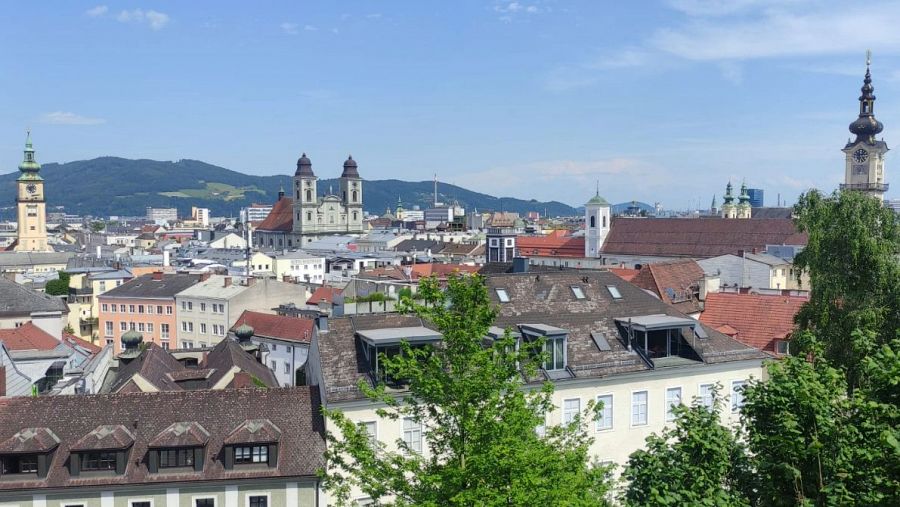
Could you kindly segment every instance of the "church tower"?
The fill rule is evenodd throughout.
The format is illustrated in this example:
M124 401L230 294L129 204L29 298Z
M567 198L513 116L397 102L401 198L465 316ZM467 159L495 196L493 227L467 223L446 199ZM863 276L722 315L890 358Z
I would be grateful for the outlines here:
M599 185L596 194L585 205L585 258L599 258L601 250L608 234L610 229L610 205L604 198L599 195Z
M722 216L723 218L732 219L737 217L737 207L734 203L734 197L732 193L732 185L730 181L729 181L726 187L726 191L724 197L723 195Z
M850 132L856 136L854 140L849 140L843 151L846 157L845 170L845 183L840 185L841 190L854 190L861 191L882 201L889 184L885 183L884 164L884 157L889 148L883 140L876 140L876 135L882 132L883 124L874 117L874 105L875 99L870 70L870 53L867 53L866 70L860 98L860 110L858 118L849 125Z
M317 225L318 213L317 178L313 172L310 159L303 153L297 162L297 166L294 177L294 200L293 205L294 219L293 232L301 235L315 232Z
M23 162L18 166L21 174L17 181L17 217L18 223L16 251L52 251L47 242L46 223L46 214L43 179L39 174L41 166L36 162L29 131L27 135Z
M343 165L343 171L340 178L341 198L347 213L347 233L363 233L362 181L358 171L358 167L356 162L350 155Z
M747 187L745 182L742 184L740 194L738 198L739 202L737 209L737 218L742 219L747 219L751 218L752 208L750 202L750 198Z

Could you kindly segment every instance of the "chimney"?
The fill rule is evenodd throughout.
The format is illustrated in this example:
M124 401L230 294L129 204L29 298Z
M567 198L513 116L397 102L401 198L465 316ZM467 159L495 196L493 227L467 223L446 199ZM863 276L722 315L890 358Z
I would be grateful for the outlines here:
M155 281L162 281L163 277L163 272L161 271L154 271L152 275L152 279Z
M201 273L199 280L201 282L206 281L210 278L211 274L209 271L208 271Z
M328 333L328 314L321 311L319 315L316 319L316 325L320 333Z
M745 250L743 249L739 249L737 252L737 256L743 258L745 255Z
M223 287L227 288L228 287L232 285L232 277L228 276L227 275L224 279Z
M170 266L170 251L164 249L163 254L163 266L166 267Z

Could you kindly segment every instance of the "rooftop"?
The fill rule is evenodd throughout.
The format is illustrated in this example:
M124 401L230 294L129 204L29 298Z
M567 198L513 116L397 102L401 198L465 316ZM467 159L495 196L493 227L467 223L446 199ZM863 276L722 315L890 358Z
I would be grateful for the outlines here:
M101 298L122 298L171 299L177 294L197 283L200 279L200 275L186 274L170 274L150 273L133 279L100 295Z
M28 315L34 312L59 312L68 313L68 307L63 299L45 294L23 286L0 275L0 316L7 315Z
M808 301L807 297L732 293L709 293L707 297L704 310L699 319L706 325L732 337L744 344L769 353L775 353L775 340L787 339L794 330L794 317L804 303Z
M275 315L245 310L232 327L232 332L245 323L254 329L254 337L269 338L302 343L309 343L313 335L314 322L310 319Z
M680 260L648 264L641 267L638 273L629 281L634 285L650 291L658 296L663 301L674 306L680 311L689 314L698 313L701 309L699 298L699 283L704 277L704 271L695 260L688 259Z
M176 482L195 482L288 477L313 477L321 466L324 452L323 423L318 410L319 402L316 389L299 387L272 390L238 389L223 391L190 391L69 396L20 397L0 401L0 442L6 442L22 433L47 435L39 442L44 448L58 441L46 478L9 478L0 482L0 491L45 490L74 486L84 487L158 483L162 486ZM227 437L249 422L260 420L281 430L278 439L277 466L226 469L220 457ZM130 445L130 453L123 474L71 477L67 464L74 448L87 445L92 440L108 439L121 445ZM202 472L151 473L147 467L147 453L151 445L178 443L182 437L173 437L177 432L191 444L205 444Z
M217 275L211 275L207 280L201 281L188 287L176 294L177 297L184 298L210 298L215 299L228 300L247 290L249 287L234 282L233 278L229 276Z
M257 230L279 232L291 232L293 228L293 199L286 197L281 197L274 205L265 219L257 226Z
M9 329L0 329L0 342L4 343L8 350L14 351L35 350L40 350L47 351L54 350L61 344L60 340L55 338L37 326L32 322L28 322L18 327Z

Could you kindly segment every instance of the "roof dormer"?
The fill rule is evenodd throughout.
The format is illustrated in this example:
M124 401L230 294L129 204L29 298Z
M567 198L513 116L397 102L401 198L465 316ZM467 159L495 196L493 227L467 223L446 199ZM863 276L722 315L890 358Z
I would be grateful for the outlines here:
M281 430L268 419L260 420L247 420L235 429L225 438L223 448L224 456L223 465L226 470L234 470L246 467L264 467L273 468L277 467L278 451L278 445L281 435Z

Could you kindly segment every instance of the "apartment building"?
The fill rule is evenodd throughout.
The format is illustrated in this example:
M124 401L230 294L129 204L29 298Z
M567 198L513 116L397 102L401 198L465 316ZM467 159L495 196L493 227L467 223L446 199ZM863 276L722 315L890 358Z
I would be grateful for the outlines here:
M711 403L712 388L720 384L730 406L724 415L725 423L736 423L742 402L741 389L751 378L762 378L765 354L707 326L609 272L551 271L550 272L489 275L486 280L492 302L499 307L499 317L485 339L497 339L508 328L520 342L543 339L549 359L525 388L539 388L546 380L556 384L553 399L556 409L546 415L546 426L568 422L592 400L604 402L604 408L598 420L584 422L596 439L590 453L599 461L625 465L630 454L643 446L647 435L660 432L673 418L670 406L680 403ZM369 401L357 387L360 381L374 385L382 378L377 359L381 353L394 354L404 340L414 344L438 343L442 336L415 317L391 314L330 318L327 332L319 332L313 338L307 370L310 383L318 386L325 407L339 408L353 420L370 428L374 436L392 449L399 438L427 454L423 428L410 420L392 420L378 416L379 405ZM400 393L404 392L402 381L390 387Z
M145 341L155 343L165 349L175 347L177 322L175 295L200 281L202 275L184 274L165 274L158 271L148 274L139 276L98 296L100 307L99 319L102 339L107 344L112 344L116 353L121 352L121 339L123 334L130 330L136 330L142 334Z
M323 465L324 441L316 391L306 388L284 389L232 389L220 391L180 391L74 396L22 397L8 400L0 414L0 459L7 471L0 483L0 505L22 507L240 507L317 507L318 479L315 472Z
M176 294L175 299L178 320L176 334L179 348L193 348L214 345L224 339L228 331L244 311L249 310L268 312L283 304L301 305L306 301L307 293L303 286L270 279L250 279L249 285L236 283L231 276L212 275Z
M265 346L266 352L263 361L275 375L280 386L306 385L306 367L310 342L315 331L314 321L310 319L245 311L238 319L231 330L235 331L243 325L249 326L253 331L250 340L255 344Z

